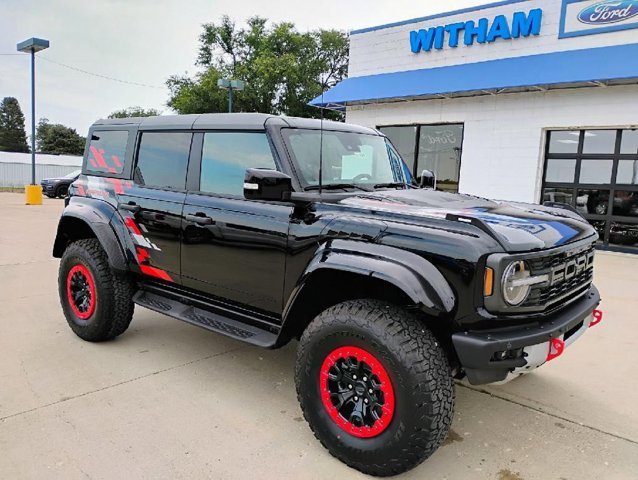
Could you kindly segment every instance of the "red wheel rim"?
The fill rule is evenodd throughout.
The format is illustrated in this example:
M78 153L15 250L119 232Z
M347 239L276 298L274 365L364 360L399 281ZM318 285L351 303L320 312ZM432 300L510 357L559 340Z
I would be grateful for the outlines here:
M67 276L67 296L68 302L75 316L82 320L87 320L94 313L96 304L96 293L95 284L92 275L87 267L81 264L77 264L70 269Z
M363 438L375 437L387 429L393 417L395 406L395 399L391 381L385 368L372 354L358 347L350 346L343 346L332 351L325 359L320 370L319 381L322 402L332 420L347 433L356 437Z

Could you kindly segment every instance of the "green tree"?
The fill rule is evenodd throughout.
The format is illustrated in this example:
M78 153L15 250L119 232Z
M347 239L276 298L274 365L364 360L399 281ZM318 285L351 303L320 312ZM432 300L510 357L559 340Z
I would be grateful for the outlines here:
M162 115L160 111L152 108L146 109L139 106L130 107L112 112L108 117L110 119L122 118L137 117L146 117Z
M5 97L0 104L0 151L19 152L29 152L25 127L25 120L24 115L16 98L12 97Z
M317 30L305 33L299 33L291 22L269 25L266 19L259 17L250 18L245 27L240 28L227 16L223 16L219 24L207 23L203 27L197 64L202 70L192 78L187 76L172 76L166 81L171 93L167 105L179 113L227 112L227 91L217 87L217 80L221 78L239 79L246 82L246 89L233 96L234 111L258 112L308 117L317 117L321 115L320 109L309 106L308 102L347 76L348 38L346 33L334 30ZM326 115L331 118L340 118L340 113L330 112Z
M60 124L52 124L45 118L41 118L37 126L36 133L36 140L38 151L42 153L49 154L83 155L85 143L85 138L78 134L76 130Z

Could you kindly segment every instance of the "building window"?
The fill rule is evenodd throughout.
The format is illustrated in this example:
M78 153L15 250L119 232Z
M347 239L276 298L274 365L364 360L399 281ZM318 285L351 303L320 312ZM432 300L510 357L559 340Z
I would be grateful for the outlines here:
M596 229L600 236L599 242L604 246L638 253L638 129L595 129L591 130L548 131L547 136L542 200L566 203L577 208Z
M437 179L437 189L452 192L458 192L459 176L461 159L463 132L464 124L437 124L435 125L379 126L379 130L389 138L410 169L414 177L419 181L421 176L421 172L426 169L434 172Z

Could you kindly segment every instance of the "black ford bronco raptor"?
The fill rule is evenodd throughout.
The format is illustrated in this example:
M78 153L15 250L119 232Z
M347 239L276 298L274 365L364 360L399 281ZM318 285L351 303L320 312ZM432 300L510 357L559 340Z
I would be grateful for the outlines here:
M595 231L577 212L537 205L500 202L428 189L433 177L424 174L418 184L388 139L376 130L341 123L257 114L202 114L98 121L90 128L81 175L70 187L52 254L60 259L59 286L61 304L71 329L82 339L95 342L114 339L129 327L135 304L255 345L273 349L299 338L295 377L300 407L317 438L336 457L352 467L372 475L387 476L406 471L430 456L444 442L453 417L455 378L474 385L505 381L535 368L557 356L600 318L598 290L592 285Z

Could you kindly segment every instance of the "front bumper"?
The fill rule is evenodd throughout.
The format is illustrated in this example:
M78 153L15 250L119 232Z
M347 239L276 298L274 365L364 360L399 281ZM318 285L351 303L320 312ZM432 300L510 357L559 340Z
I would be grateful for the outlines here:
M54 194L56 185L47 183L42 183L41 185L43 193L46 194Z
M572 343L592 324L593 312L600 302L600 295L596 287L592 285L588 292L580 299L559 312L531 325L512 328L507 327L485 331L469 331L452 334L453 344L468 381L474 385L498 382L505 380L510 376L538 366L561 353L564 347ZM502 319L506 325L507 319Z

